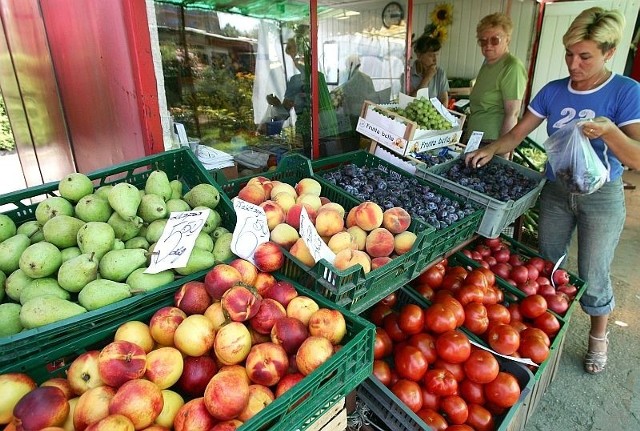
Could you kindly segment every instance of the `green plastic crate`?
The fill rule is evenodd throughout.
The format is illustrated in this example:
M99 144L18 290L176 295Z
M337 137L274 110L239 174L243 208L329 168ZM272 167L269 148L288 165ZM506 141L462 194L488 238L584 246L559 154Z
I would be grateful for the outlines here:
M203 276L207 271L200 272L179 278L174 282L148 293L137 295L102 308L67 319L7 337L0 338L0 373L10 370L27 369L36 364L54 360L73 352L74 340L97 333L103 333L135 311L143 311L173 296L177 287L183 283ZM139 187L144 186L145 181L153 170L160 169L166 172L170 180L177 179L182 181L185 191L201 183L210 183L220 189L188 148L181 148L116 165L112 167L87 174L94 182L96 187L126 181ZM57 196L58 182L53 182L0 196L0 206L6 209L4 213L13 219L17 225L35 219L36 202L51 196ZM216 209L220 214L225 227L232 230L235 223L235 213L229 199L221 192L221 200Z
M511 223L528 209L534 205L546 181L542 174L500 157L494 157L491 162L512 168L528 178L538 182L537 186L519 199L505 202L496 199L459 184L440 175L450 170L452 165L460 162L458 160L454 160L423 169L419 165L415 175L424 178L458 194L472 200L485 208L485 212L477 232L481 235L491 238L496 238Z

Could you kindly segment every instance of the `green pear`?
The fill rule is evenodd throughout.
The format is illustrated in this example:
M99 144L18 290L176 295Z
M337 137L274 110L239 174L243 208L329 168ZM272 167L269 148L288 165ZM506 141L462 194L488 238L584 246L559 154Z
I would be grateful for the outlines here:
M180 199L170 199L170 200L166 202L167 206L168 213L175 212L182 212L191 210L191 208L184 200Z
M107 223L113 228L116 238L126 241L138 235L144 223L142 218L137 216L128 220L123 218L116 212L111 214Z
M143 249L124 249L120 250L113 250L106 253L99 261L99 271L102 278L119 282L125 281L128 276L136 269L146 265L147 259L147 250Z
M196 238L194 245L194 247L196 247L206 251L211 252L213 251L214 243L213 239L207 234L201 231L197 237Z
M144 249L148 249L150 244L146 238L142 236L137 236L135 237L130 239L125 242L125 248L132 249L139 248Z
M146 194L154 194L159 196L165 201L169 200L172 195L172 188L169 180L166 173L161 170L153 170L150 174L146 181L144 189Z
M6 337L17 334L23 330L23 327L20 321L20 315L21 305L13 303L0 304L0 321L3 323L0 326L0 337Z
M24 305L29 300L38 296L49 295L55 296L64 299L70 299L70 295L69 292L61 288L55 278L46 277L39 279L35 279L22 290L20 294L20 303Z
M115 239L115 233L113 229L108 223L102 222L89 222L80 228L77 239L80 250L84 253L94 253L96 258L99 259L107 252L112 249Z
M20 321L24 328L29 329L40 327L52 323L79 315L87 311L84 307L68 300L49 295L50 296L39 296L32 299L23 304L20 313Z
M175 273L171 270L167 270L154 274L147 274L143 272L148 268L143 267L135 270L127 277L126 282L130 287L132 293L135 294L147 292L173 282L175 279Z
M233 234L231 233L224 233L215 241L214 246L213 253L216 262L225 262L229 260L235 256L231 250L231 245Z
M141 201L140 191L134 185L124 182L115 185L109 192L108 197L108 201L112 208L125 220L130 220L136 217L137 211Z
M209 214L202 229L202 232L209 233L213 232L220 225L222 220L220 214L216 210L210 209ZM207 207L200 206L192 208L194 211L208 209Z
M113 211L107 199L102 197L98 194L94 193L82 197L77 203L74 208L76 217L86 222L93 221L107 222Z
M93 253L86 253L75 257L63 263L58 271L57 280L60 287L69 292L76 293L82 290L85 285L97 278L98 272L98 260Z
M35 211L35 217L38 223L42 226L50 219L58 215L63 215L74 216L74 209L72 203L62 197L54 196L46 199L37 204Z
M223 226L218 226L212 233L211 231L211 235L214 241L214 242L218 240L218 238L223 234L231 232L226 228Z
M33 279L29 277L21 270L17 269L10 274L7 278L5 282L5 290L8 297L15 301L19 301L21 292L26 286L30 284Z
M125 244L121 239L117 238L114 241L114 246L113 244L112 250L121 250L126 248L125 245Z
M69 260L82 254L80 248L76 246L72 246L61 250L62 258L63 263Z
M47 221L42 228L45 241L49 242L61 249L78 245L77 244L77 234L79 230L85 223L85 222L77 218L65 215L59 215Z
M130 297L131 293L130 288L128 284L105 279L100 279L89 282L78 294L78 302L88 310L94 310L111 304Z
M17 228L13 220L8 216L4 214L0 214L0 242L1 242L13 236L17 233Z
M161 196L147 193L142 198L138 210L138 215L143 219L145 223L150 223L155 220L167 218L168 214L167 204Z
M29 237L32 244L37 242L44 241L44 235L42 229L42 225L38 222L34 220L22 223L17 229L17 234L24 234Z
M2 271L0 271L0 304L4 298L5 294L5 288L6 274Z
M212 184L202 183L195 186L184 195L184 200L193 208L199 206L203 206L214 210L220 201L220 193Z
M110 191L113 187L113 185L103 185L98 188L95 192L96 195L108 201L108 196Z
M143 225L140 229L137 236L145 237L145 239L147 234L148 228L148 226L147 225Z
M65 176L59 183L58 188L61 196L72 202L78 202L82 197L93 193L94 186L90 178L81 173L72 173Z
M183 195L183 185L181 181L176 179L177 180L174 180L170 181L170 186L172 190L172 193L170 199L181 199Z
M19 262L21 254L31 245L31 241L27 235L18 233L0 243L0 271L2 271L6 274L9 274L19 268Z
M197 248L193 248L192 250L186 266L181 268L175 268L175 272L181 275L188 275L211 268L215 264L215 260L214 255L210 252Z
M53 274L58 270L62 263L62 258L61 251L54 244L44 241L29 246L24 251L20 257L19 264L20 268L24 271L26 275L32 278L43 278Z
M166 225L167 221L166 219L160 219L152 222L147 226L146 239L151 243L157 242L161 236Z

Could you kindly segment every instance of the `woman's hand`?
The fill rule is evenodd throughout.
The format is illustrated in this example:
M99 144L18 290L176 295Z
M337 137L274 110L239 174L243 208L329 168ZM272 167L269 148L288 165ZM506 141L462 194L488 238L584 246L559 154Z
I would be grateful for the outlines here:
M464 155L465 161L466 166L473 168L478 168L484 166L489 163L495 154L495 151L491 144L476 150L468 153Z

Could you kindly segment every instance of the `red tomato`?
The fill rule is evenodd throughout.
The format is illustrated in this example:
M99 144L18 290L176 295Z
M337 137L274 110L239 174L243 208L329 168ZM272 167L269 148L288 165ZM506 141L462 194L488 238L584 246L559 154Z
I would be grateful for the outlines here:
M461 424L465 423L468 417L468 411L467 404L461 396L454 395L446 396L441 399L440 408L444 414L449 424Z
M383 327L393 342L400 342L405 340L408 338L408 334L405 334L398 325L399 315L394 312L384 317L383 322Z
M491 304L486 306L488 319L493 322L505 323L506 324L510 323L511 319L511 315L507 307L501 304Z
M443 281L440 288L454 292L458 290L461 286L463 282L463 277L455 274L448 274L444 276Z
M485 396L488 402L490 402L499 407L507 408L513 406L518 401L521 391L517 379L512 374L505 372L499 372L498 376L491 382L484 385Z
M470 302L464 308L465 318L464 325L471 333L478 335L483 334L487 329L489 324L489 320L487 316L487 309L482 303Z
M528 325L522 321L520 320L514 320L510 322L509 325L513 326L517 331L521 333L524 330L528 328Z
M549 348L541 337L533 336L523 338L521 336L520 346L518 350L519 355L525 358L529 358L537 364L540 364L549 357L550 350Z
M463 399L469 404L473 403L483 405L486 401L484 394L483 384L476 383L468 379L463 379L459 384L458 392Z
M489 269L482 267L477 269L479 270L478 271L482 272L485 276L487 283L488 286L493 286L495 283L495 276L494 272L490 269ZM491 263L487 257L487 262ZM495 258L492 257L492 258L495 262ZM497 261L494 263L493 264L497 263Z
M489 285L487 278L484 272L479 268L475 268L468 273L464 280L464 284L477 286L485 290Z
M547 311L546 310L543 314L534 319L534 326L541 329L550 336L554 336L560 329L560 323L558 319L554 315Z
M468 380L481 384L488 383L496 378L500 370L499 363L493 354L487 351L480 349L475 349L470 355L468 359L464 362L463 367Z
M390 307L392 307L396 304L397 300L397 296L395 292L392 292L392 293L388 295L379 302L385 305L387 305Z
M468 418L466 424L470 426L477 431L493 431L495 428L495 422L493 417L491 413L485 408L477 404L468 404Z
M463 266L452 266L448 267L445 275L453 275L463 279L467 276L468 272Z
M391 372L391 377L390 382L388 387L392 387L399 379L399 377L396 371L392 367Z
M539 316L543 314L547 309L547 302L542 295L535 294L526 297L521 300L519 304L519 308L523 316L527 318L534 319Z
M431 393L423 386L421 386L422 392L423 405L423 409L427 408L431 409L435 411L439 411L440 407L440 396Z
M419 385L415 382L405 379L401 379L391 386L391 390L402 402L414 412L418 412L422 407L422 393Z
M444 289L440 289L442 290L437 290L432 298L432 302L440 302L442 299L454 296L452 291Z
M471 345L467 336L463 333L457 330L452 330L442 333L436 340L436 347L438 355L442 360L456 364L462 363L468 359L471 351Z
M431 301L434 295L434 291L431 287L426 284L422 284L417 286L413 286L414 290L427 300Z
M374 344L374 359L381 359L391 354L393 350L393 343L387 332L381 327L376 327L376 334Z
M433 394L443 396L457 394L458 384L453 374L448 370L435 368L427 371L424 377L424 384L427 390Z
M518 331L513 326L506 324L498 324L491 327L488 331L487 340L491 348L498 353L505 355L511 355L517 351L520 343L520 336Z
M391 371L390 367L388 363L382 360L374 360L373 365L373 376L377 378L380 382L386 386L389 386L391 382Z
M455 425L451 425L444 430L446 431L475 431L473 428L465 424L453 424Z
M443 304L444 306L452 311L456 319L456 327L462 326L464 322L464 309L462 305L458 300L453 297L445 296L444 295L436 301L433 301Z
M432 430L439 431L443 431L447 429L448 425L444 417L437 412L431 409L425 408L417 412L418 417L424 421Z
M424 326L424 312L422 308L415 304L406 304L401 308L398 320L398 324L401 330L406 334L411 335L416 334L422 331Z
M533 327L527 327L520 332L521 339L531 337L537 337L542 339L548 348L551 344L550 339L546 332L539 328Z
M429 364L431 364L436 360L437 356L437 352L435 342L435 337L431 334L424 332L420 332L422 333L412 335L408 340L407 343L417 348L422 352L426 359Z
M499 289L494 286L489 286L484 290L482 303L485 305L495 304L499 302L498 299L500 295L499 294Z
M417 277L416 282L419 285L427 285L433 289L439 289L446 271L443 265L438 263L434 265L427 269Z
M381 326L384 318L386 315L391 313L392 311L391 307L388 306L381 303L377 303L371 310L369 314L369 320L377 326Z
M521 321L523 320L523 316L520 310L519 304L516 302L512 302L507 307L510 313L511 319L510 321L512 322L515 320Z
M484 288L476 285L469 284L465 284L460 287L460 289L455 293L455 297L463 306L471 302L483 303L484 299Z
M432 368L436 368L445 369L451 372L457 382L461 381L465 378L463 366L461 362L457 364L445 361L441 358L439 358L432 364Z
M428 362L420 350L413 346L406 344L397 348L394 353L394 366L400 378L407 379L414 381L419 381L424 375L428 367Z
M434 303L425 310L425 323L424 328L434 333L438 334L455 329L457 324L456 317L453 312L442 303Z

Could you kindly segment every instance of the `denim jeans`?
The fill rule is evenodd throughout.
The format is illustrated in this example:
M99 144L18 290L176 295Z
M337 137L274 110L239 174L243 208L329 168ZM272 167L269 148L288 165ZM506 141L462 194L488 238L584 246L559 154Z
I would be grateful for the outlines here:
M610 266L623 228L626 215L624 192L622 178L604 184L598 191L588 195L578 195L569 193L558 183L550 181L546 182L540 197L539 242L542 257L556 262L562 255L567 253L573 232L577 229L579 277L589 284L580 301L583 310L590 316L609 315L614 308L615 303L610 276Z

